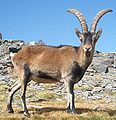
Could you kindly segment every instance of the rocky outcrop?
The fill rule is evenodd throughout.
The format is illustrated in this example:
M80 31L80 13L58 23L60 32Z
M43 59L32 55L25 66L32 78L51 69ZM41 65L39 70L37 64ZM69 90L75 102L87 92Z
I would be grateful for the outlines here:
M116 53L104 53L96 51L94 55L94 58L92 63L89 68L88 68L86 73L81 81L75 85L75 94L84 99L89 100L101 100L101 99L107 102L116 102ZM0 43L0 84L4 84L8 86L9 88L15 81L16 77L14 77L12 70L11 53L15 53L19 51L22 47L30 44L28 44L21 40L16 40L18 41L12 40L1 40ZM45 90L47 89L52 92L59 95L64 95L65 93L65 89L63 84L61 83L59 83L55 84L51 87L46 88L43 84L30 83L31 88L32 88L42 91L40 90ZM44 45L45 44L41 41L34 44L40 44ZM32 93L28 93L29 97L30 95Z
M78 84L78 88L76 92L76 94L88 100L92 100L101 99L105 100L107 102L115 101L116 103L116 74L115 59L116 53L95 53L94 58L92 63L88 69L84 77Z
M7 54L10 54L10 52L15 53L19 51L22 47L23 46L25 45L24 41L20 40L15 40L17 41L13 40L0 40L0 44L1 42L0 47L0 56L3 56Z

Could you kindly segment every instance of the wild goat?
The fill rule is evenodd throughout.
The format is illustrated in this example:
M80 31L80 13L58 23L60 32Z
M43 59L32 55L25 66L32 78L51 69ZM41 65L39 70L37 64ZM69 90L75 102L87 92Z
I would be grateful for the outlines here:
M74 102L74 93L73 88L74 90L74 84L80 81L82 78L86 70L92 61L95 47L95 45L100 36L102 32L102 29L99 29L97 33L96 31L96 27L98 22L103 15L107 13L113 11L110 9L105 9L100 11L94 18L90 28L90 31L88 31L88 27L85 19L81 12L75 9L70 9L67 11L75 15L78 19L81 25L82 29L82 34L76 27L76 34L79 38L82 44L78 47L70 46L50 47L52 46L41 45L29 46L25 47L21 50L13 57L12 62L20 80L20 82L17 82L12 88L9 93L7 107L7 109L9 113L13 113L14 112L12 108L12 101L14 93L21 88L21 97L23 105L24 111L24 115L29 115L28 110L26 106L26 102L25 97L27 84L32 80L33 80L39 83L47 83L64 82L65 86L66 86L67 96L67 112L77 113L76 112Z

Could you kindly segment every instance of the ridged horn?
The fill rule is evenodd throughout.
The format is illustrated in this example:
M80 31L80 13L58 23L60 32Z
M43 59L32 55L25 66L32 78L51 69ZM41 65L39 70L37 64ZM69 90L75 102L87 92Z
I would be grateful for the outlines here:
M92 33L93 31L93 34L96 30L96 27L101 17L105 14L109 12L112 12L112 9L104 9L99 12L97 14L94 18L92 24L91 25L90 32Z
M83 16L81 12L75 9L68 9L67 12L69 12L75 15L78 19L81 25L82 29L83 34L84 33L87 33L88 32L88 28L87 23L84 16Z

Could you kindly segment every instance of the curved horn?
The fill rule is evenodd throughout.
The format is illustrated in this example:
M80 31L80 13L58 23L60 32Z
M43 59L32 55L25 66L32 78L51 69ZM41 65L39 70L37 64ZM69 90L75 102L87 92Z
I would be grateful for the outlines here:
M98 22L103 15L109 12L112 12L112 9L105 9L103 10L102 10L99 12L97 14L94 18L92 24L91 25L90 32L95 32L96 31L96 27L98 23Z
M88 31L88 28L85 18L80 11L79 11L75 9L68 9L67 12L69 12L75 15L78 19L80 23L82 28L82 32L85 33L89 32Z

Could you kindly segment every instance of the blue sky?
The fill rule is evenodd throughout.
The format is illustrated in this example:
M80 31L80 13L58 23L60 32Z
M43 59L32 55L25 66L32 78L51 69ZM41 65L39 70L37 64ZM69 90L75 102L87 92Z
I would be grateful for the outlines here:
M6 39L18 39L23 40L27 42L34 41L42 40L48 45L55 45L55 46L63 44L66 45L70 45L79 46L80 42L74 31L76 27L81 31L81 29L80 24L75 16L69 13L67 13L67 9L71 8L75 8L81 11L85 17L87 21L89 28L93 19L93 18L99 10L108 8L112 8L114 12L104 15L102 18L99 22L97 29L101 28L103 29L103 33L97 43L96 48L98 51L109 52L116 52L116 4L116 0L63 0L0 0L0 32L3 33L3 38Z

